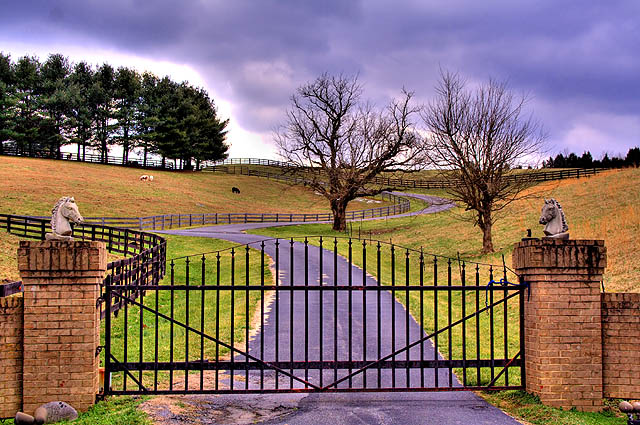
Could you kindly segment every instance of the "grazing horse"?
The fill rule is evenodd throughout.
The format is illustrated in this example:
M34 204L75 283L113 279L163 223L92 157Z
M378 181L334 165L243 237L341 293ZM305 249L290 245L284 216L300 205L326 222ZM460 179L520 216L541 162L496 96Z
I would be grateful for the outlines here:
M550 238L565 239L569 239L568 226L563 209L555 199L551 198L552 199L545 199L540 218L539 223L545 225L544 232L545 236Z
M240 194L240 192L239 188L235 187L232 187L232 193L236 194Z
M62 197L57 202L52 210L51 226L52 232L45 235L45 240L72 240L71 234L72 230L70 222L80 224L84 222L83 218L80 214L76 203L73 197Z
M141 175L140 177L140 181L148 181L150 180L150 176L148 175Z

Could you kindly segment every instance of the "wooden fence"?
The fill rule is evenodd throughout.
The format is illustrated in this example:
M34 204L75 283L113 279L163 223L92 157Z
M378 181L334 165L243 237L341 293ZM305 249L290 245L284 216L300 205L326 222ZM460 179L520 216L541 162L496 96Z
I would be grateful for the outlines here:
M136 230L85 223L81 225L75 225L73 229L73 238L105 242L106 248L109 252L123 254L125 258L108 263L105 279L111 285L139 285L142 289L134 291L129 290L129 295L134 299L144 292L144 287L150 285L158 285L166 271L166 239L157 235ZM35 217L0 214L0 229L5 229L8 233L24 238L44 240L46 232L50 232L50 225L49 220ZM0 296L6 296L22 291L21 282L14 282L0 287ZM124 306L123 302L112 304L111 311L115 312ZM101 298L101 317L104 318L106 312L102 310L102 303Z
M334 218L331 213L186 213L184 214L171 214L137 217L85 217L85 225L107 226L143 230L161 230L185 227L224 224L251 223L307 222L330 221ZM409 199L389 193L382 193L383 200L394 201L393 205L362 210L348 211L346 215L347 220L357 220L369 218L390 216L409 212L411 207ZM0 228L4 225L9 229L18 228L26 223L22 220L16 223L12 221L11 215L0 215ZM44 227L36 229L30 224L24 230L29 233L44 237ZM49 218L42 216L25 216L38 221L34 223L41 223Z
M247 166L235 165L229 161L228 165L219 165L203 168L202 171L217 172L223 172L229 174L236 174L260 177L284 181L296 184L304 184L308 179L303 174L315 172L311 169L298 170L278 165L271 165L276 167L287 168L287 171L275 172L253 169ZM589 177L605 170L603 169L590 168L588 169L578 169L527 171L506 176L506 181L512 183L535 183L572 178ZM373 183L394 188L445 189L459 185L460 181L456 179L404 179L383 177L379 176L374 179Z

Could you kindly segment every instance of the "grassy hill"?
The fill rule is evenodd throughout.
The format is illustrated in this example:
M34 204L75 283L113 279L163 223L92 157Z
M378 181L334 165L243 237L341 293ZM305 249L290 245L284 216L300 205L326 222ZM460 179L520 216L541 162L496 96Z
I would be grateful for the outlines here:
M0 156L0 213L48 216L55 202L62 196L69 195L74 196L83 216L138 216L175 213L239 213L243 212L286 213L325 213L330 211L326 199L305 188L263 178L217 173L156 171L95 164L27 158ZM19 238L0 232L0 279L18 279L15 256ZM361 202L351 202L349 210L388 206L387 202L372 204ZM140 182L139 177L143 174L154 174L154 182ZM234 186L240 188L241 194L233 194L230 189Z
M512 204L494 226L493 236L496 254L481 256L482 235L479 229L472 226L469 222L458 220L471 214L460 208L437 214L384 221L364 222L358 225L360 232L368 236L370 231L373 238L413 248L423 247L426 252L456 257L458 252L464 258L499 264L503 254L509 266L513 244L526 236L526 229L531 228L535 237L542 236L542 225L538 224L543 198L553 197L560 202L566 215L571 239L604 239L607 247L608 266L605 275L605 289L612 292L640 292L640 254L637 249L637 242L640 238L640 169L624 169L604 172L593 177L549 182L535 186L528 191L530 197ZM260 229L261 233L271 236L281 236L328 235L333 234L328 226L315 224L283 228ZM444 191L437 191L437 195L444 196Z
M175 213L205 213L274 212L293 213L300 212L317 213L329 211L327 201L306 188L255 177L217 173L155 171L94 164L0 156L0 212L17 214L48 215L52 207L60 196L71 195L75 197L82 214L88 216L130 216ZM139 177L143 174L154 174L154 182L140 182ZM364 209L366 204L355 202L351 204L351 209ZM230 191L234 185L242 192L238 196Z

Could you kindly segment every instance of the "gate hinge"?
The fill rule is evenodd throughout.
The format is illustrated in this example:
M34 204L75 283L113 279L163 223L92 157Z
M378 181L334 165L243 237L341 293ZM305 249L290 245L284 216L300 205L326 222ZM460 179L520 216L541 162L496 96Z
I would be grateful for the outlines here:
M104 296L99 296L96 301L96 308L98 308L104 301L105 303L105 299Z
M95 356L97 357L105 347L106 346L97 346L95 352Z

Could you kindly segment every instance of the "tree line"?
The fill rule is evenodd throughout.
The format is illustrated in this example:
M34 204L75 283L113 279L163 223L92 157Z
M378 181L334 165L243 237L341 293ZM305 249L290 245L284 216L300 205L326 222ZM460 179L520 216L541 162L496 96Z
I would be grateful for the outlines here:
M565 154L559 153L555 157L550 157L541 164L545 168L611 168L636 167L640 166L640 147L632 147L627 153L626 157L612 156L611 158L607 153L599 160L594 160L590 151L585 151L580 157L574 153Z
M166 76L161 78L150 72L140 73L128 67L115 68L107 63L94 67L86 62L73 63L61 54L52 54L42 63L37 57L23 56L14 62L9 55L0 52L0 155L6 149L14 149L20 154L31 156L39 155L60 158L62 145L77 144L78 160L84 160L87 148L98 150L102 162L106 163L109 149L117 145L123 148L122 164L132 163L129 157L133 149L140 149L143 158L141 165L145 165L150 154L161 155L163 168L167 159L179 160L182 169L198 168L203 161L225 159L229 146L225 143L228 121L219 118L213 101L204 89L191 86L188 82L177 83Z

